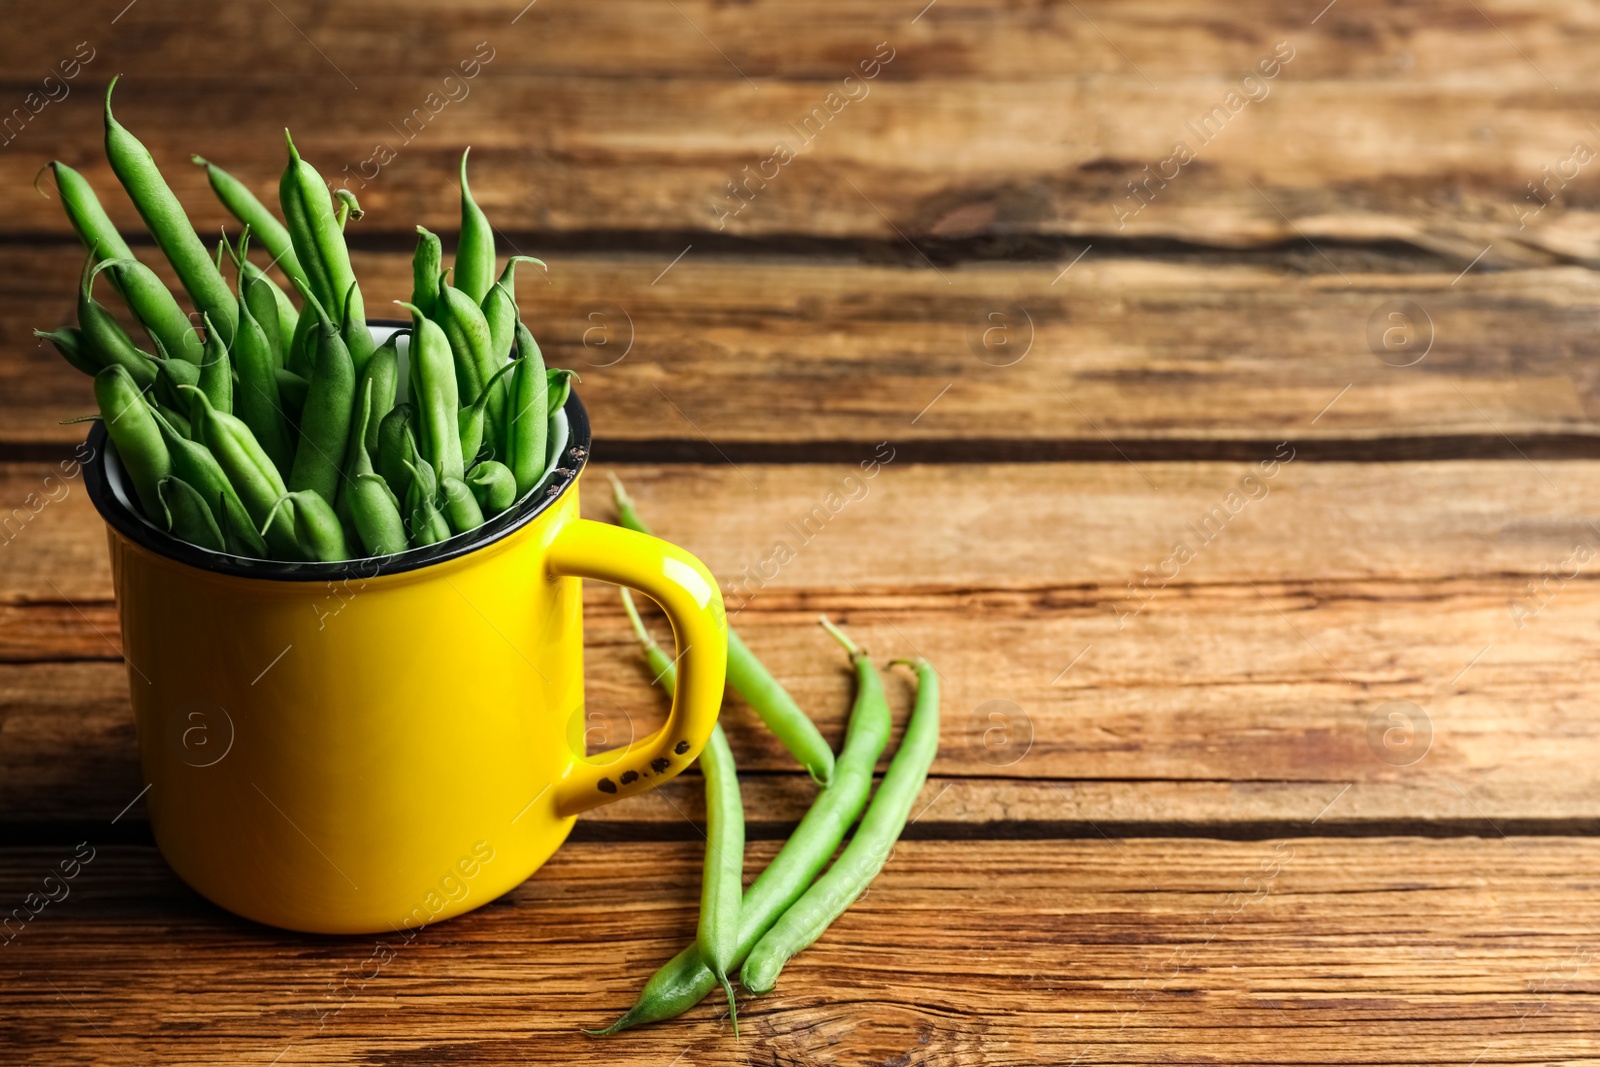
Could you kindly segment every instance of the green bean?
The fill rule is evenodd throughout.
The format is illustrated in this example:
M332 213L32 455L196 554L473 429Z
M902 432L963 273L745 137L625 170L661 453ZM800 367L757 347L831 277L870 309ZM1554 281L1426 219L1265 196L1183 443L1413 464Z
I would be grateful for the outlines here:
M545 263L532 257L514 255L508 261L500 277L480 305L490 332L490 342L488 366L496 369L507 365L521 325L520 313L515 297L514 271L518 262L534 263L544 269ZM489 394L487 420L491 429L488 434L491 440L498 440L506 420L506 409L510 403L512 383L510 379L502 379L498 384L485 386L485 392Z
M496 366L508 361L516 335L515 328L520 319L515 293L514 270L519 262L535 264L542 268L548 269L543 261L530 256L514 255L508 260L498 280L489 290L480 305L490 331L492 357Z
M514 365L508 363L500 368L486 384L476 400L468 407L461 410L458 415L463 461L469 465L475 461L487 439L492 441L493 437L485 432L486 415L489 401L502 377L514 369Z
M170 353L195 362L200 360L200 339L166 287L152 271L140 264L135 268L112 272L112 280L130 308L146 329L158 334ZM58 161L52 164L64 210L78 235L100 262L116 261L125 264L139 263L102 208L93 190L78 172ZM134 277L124 277L131 271Z
M101 259L102 267L108 270L131 310L152 340L170 355L198 364L202 359L202 341L187 315L155 272L135 258Z
M280 368L274 374L285 415L291 423L298 425L310 385L305 378L289 370Z
M830 786L822 790L788 841L744 895L740 911L738 944L731 967L741 964L750 950L804 892L827 863L868 801L875 764L887 744L891 728L890 714L879 675L866 654L845 640L857 678L857 694ZM716 984L716 979L699 955L698 945L690 945L657 971L646 984L633 1007L607 1029L597 1033L608 1034L637 1025L674 1017L696 1005ZM624 604L632 615L630 596Z
M455 366L450 343L441 327L425 317L416 305L399 302L412 313L413 323L410 347L410 374L417 400L421 455L431 465L438 480L449 476L459 480L464 476L464 464L461 449L458 414L459 406Z
M205 548L220 552L226 550L223 535L207 503L197 490L177 477L170 476L159 482L158 491L162 505L165 530L184 541Z
M276 287L262 271L247 260L252 233L248 223L244 228L236 245L229 249L237 271L237 287L242 320L246 306L267 343L273 369L283 366L285 342L281 335L282 321L277 303Z
M205 341L202 361L200 365L198 387L217 410L231 414L233 410L233 369L229 349L209 314L204 313Z
M289 161L280 183L280 203L292 244L310 288L322 306L331 314L348 315L352 322L347 329L357 335L366 334L366 339L350 346L369 354L374 347L366 323L363 300L350 264L348 250L334 210L327 186L315 168L300 157L286 130Z
M295 450L294 439L280 398L274 352L265 329L256 319L248 302L241 296L239 304L239 320L232 355L238 378L238 389L234 399L235 411L250 429L279 472L287 475L292 468Z
M195 432L187 415L180 409L163 404L158 401L151 404L152 411L167 420L176 432L188 440L193 440Z
M341 495L361 544L371 556L387 555L406 550L407 538L398 500L385 481L375 473L365 440L375 401L374 382L368 378L362 385L355 422L350 435L349 456L345 469L346 480Z
M359 374L357 385L358 393L368 381L372 386L372 412L366 436L366 447L370 453L377 453L378 433L382 420L392 409L395 403L397 388L399 360L398 348L399 334L395 333L376 349Z
M210 315L221 331L224 343L231 343L237 312L232 292L207 253L176 196L171 191L146 147L114 119L111 108L111 96L118 78L113 77L107 89L104 112L106 153L112 168L199 311Z
M34 336L43 340L49 340L63 358L77 370L92 376L98 373L101 368L90 356L86 349L81 330L77 327L68 326L53 332L34 330Z
M112 365L95 375L94 392L106 429L133 484L137 500L146 517L158 522L162 512L158 483L172 473L171 456L137 384L122 366Z
M261 532L266 536L280 515L287 514L294 544L304 559L313 562L334 562L349 559L350 554L342 526L332 507L320 494L309 489L287 493L276 502L263 523Z
M287 277L307 280L293 248L289 233L273 212L260 201L244 184L225 171L198 155L193 155L192 162L205 168L211 187L224 207L254 234L279 268Z
M77 307L78 320L84 355L101 368L117 365L123 367L141 389L147 388L154 382L157 368L154 358L136 347L130 338L107 309L92 297L93 280L99 269L92 251L81 276Z
M267 546L255 529L251 516L213 453L204 445L192 439L174 425L171 415L158 410L155 418L171 456L173 474L195 488L212 508L212 514L223 534L227 552L264 559L267 555Z
M463 291L443 281L434 318L442 330L452 350L459 398L462 404L470 404L480 396L494 370L489 329L481 309Z
M733 756L720 723L715 726L699 760L705 780L707 815L706 837L707 843L702 882L702 899L696 938L702 958L724 989L736 1038L738 1034L736 1002L729 976L738 944L744 841L743 809Z
M331 507L337 499L340 481L340 469L348 445L355 385L355 373L348 348L331 322L324 318L314 330L315 360L309 381L307 397L300 416L300 437L287 483L290 490L315 490Z
M461 231L455 262L455 283L470 299L475 306L481 304L494 280L495 250L493 231L484 213L472 198L467 179L467 162L470 146L462 155L460 172L461 194Z
M939 684L937 674L925 660L915 662L919 685L914 709L900 745L854 836L838 859L756 944L744 961L740 982L751 992L759 995L771 991L785 962L814 942L864 890L882 867L906 823L911 807L921 790L937 750L939 738Z
M417 226L419 237L413 259L413 276L414 280L411 303L421 309L426 317L433 318L439 294L442 265L442 251L440 239L422 226Z
M231 414L216 410L203 390L184 385L181 390L191 396L191 418L201 440L214 456L247 510L251 522L261 527L275 504L289 491L281 475L244 422Z
M493 517L510 508L517 498L515 478L505 465L493 460L484 460L475 465L468 473L465 481L473 493L486 517Z
M287 369L304 377L309 376L314 358L311 343L312 333L319 320L318 314L313 314L310 297L307 304L298 315L288 343L285 350L284 365ZM310 292L309 288L301 288L302 295Z
M517 498L521 498L538 484L545 472L549 418L547 409L549 382L540 349L525 325L519 321L516 326L518 357L513 364L509 402L503 429L503 441L499 454L515 478Z
M811 720L729 626L727 680L734 689L756 712L791 753L819 784L826 786L831 780L834 768L833 752ZM612 475L613 496L621 525L642 533L651 533L619 479Z
M256 265L244 259L243 268L248 281L247 296L258 322L273 342L279 367L286 367L290 344L298 328L300 316L281 287ZM264 303L269 295L273 304L273 311L270 315ZM269 319L274 325L268 329Z
M92 188L79 172L58 160L50 164L55 177L63 208L71 224L87 249L97 252L100 259L133 259L133 253L105 212Z
M547 394L547 420L551 418L564 407L571 392L572 381L580 380L576 372L565 369L552 369L547 372L548 383Z
M186 412L189 407L189 398L179 391L181 386L199 386L200 367L179 359L166 359L158 362L156 378L152 392L155 399L164 406L178 412Z
M360 297L353 282L345 295L340 333L350 355L355 373L359 375L377 348L376 342L365 320L360 318L354 302Z
M444 505L443 510L452 532L463 533L483 525L484 516L471 490L462 479L447 476L440 480L440 491Z
M419 459L415 461L410 459L404 462L410 477L406 497L406 510L410 517L408 525L412 542L419 546L436 543L450 536L450 528L438 505L438 483L432 467Z
M405 500L410 484L410 476L404 465L416 451L411 426L414 408L408 403L398 403L383 419L379 426L376 453L376 469L400 500Z

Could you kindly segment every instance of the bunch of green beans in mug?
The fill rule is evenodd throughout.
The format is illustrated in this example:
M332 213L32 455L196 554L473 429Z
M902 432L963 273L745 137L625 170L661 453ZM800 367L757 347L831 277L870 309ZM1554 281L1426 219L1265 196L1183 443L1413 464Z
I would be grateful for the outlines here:
M111 113L112 80L105 102L105 148L110 165L194 307L188 313L153 270L134 256L83 176L62 162L50 163L67 217L89 251L78 290L76 325L41 333L71 365L92 376L99 412L144 517L191 545L251 557L312 563L388 555L469 532L525 497L540 484L552 457L552 420L567 399L572 372L548 369L516 303L517 264L542 262L512 255L498 273L493 229L469 191L466 154L460 163L461 232L452 270L445 269L440 239L419 226L410 300L400 302L412 324L379 344L369 328L363 294L353 272L343 231L362 214L353 194L331 188L289 140L276 213L230 174L197 155L214 191L241 227L208 251L148 150ZM96 294L103 276L149 342L142 347ZM400 338L408 338L407 389L400 395Z

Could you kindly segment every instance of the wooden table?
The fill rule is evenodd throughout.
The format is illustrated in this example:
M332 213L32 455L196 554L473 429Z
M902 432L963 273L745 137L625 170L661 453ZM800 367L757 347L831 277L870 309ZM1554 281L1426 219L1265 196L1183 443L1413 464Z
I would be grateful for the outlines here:
M186 5L97 0L11 12L1 46L7 109L88 41L71 93L32 116L0 154L0 461L0 786L0 904L12 908L85 841L94 858L0 953L0 1060L33 1063L1577 1063L1599 1059L1595 900L1600 798L1595 718L1600 552L1599 214L1594 193L1600 7L1477 0L1023 4L614 2ZM696 552L745 599L738 628L837 744L851 680L812 618L838 617L880 657L924 653L946 680L942 748L905 839L871 891L729 1031L715 1002L674 1023L596 1042L577 1031L610 1020L694 930L700 857L698 776L593 814L548 866L501 900L388 951L368 939L295 936L233 919L179 884L150 843L101 525L76 481L40 505L45 476L81 437L88 385L29 335L68 320L80 255L56 206L28 188L43 161L62 157L107 192L97 94L119 72L118 116L149 144L205 233L224 221L186 155L199 150L268 194L281 166L280 127L329 175L349 174L368 213L352 235L369 302L407 294L412 224L454 233L456 157L471 143L476 192L510 248L548 260L522 287L549 361L578 369L599 438L584 509L608 518L600 474L621 473L660 532ZM814 792L743 704L730 698L724 719L743 774L752 873L772 855ZM659 715L609 589L587 597L591 698ZM820 506L826 515L787 565L760 570L774 543ZM119 225L138 229L126 201L106 196Z

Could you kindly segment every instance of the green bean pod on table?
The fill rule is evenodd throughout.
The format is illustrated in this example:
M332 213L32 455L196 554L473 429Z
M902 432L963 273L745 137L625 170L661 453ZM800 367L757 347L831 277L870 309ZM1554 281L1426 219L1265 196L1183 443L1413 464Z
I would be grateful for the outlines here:
M864 891L886 861L907 820L937 752L939 733L939 681L937 673L924 659L913 663L919 683L914 708L899 748L849 844L830 868L795 902L749 952L741 969L741 985L758 995L770 992L787 961L815 941Z
M875 766L891 735L891 718L881 679L869 657L830 623L829 632L845 647L856 675L857 688L843 746L836 761L834 779L819 794L787 842L745 893L740 908L738 940L732 966L740 965L757 942L802 895L825 866L869 800ZM609 1027L595 1033L601 1035L678 1016L700 1002L718 983L693 944L666 963L648 980L632 1008ZM624 591L625 611L636 617L630 596ZM663 672L651 661L658 676Z

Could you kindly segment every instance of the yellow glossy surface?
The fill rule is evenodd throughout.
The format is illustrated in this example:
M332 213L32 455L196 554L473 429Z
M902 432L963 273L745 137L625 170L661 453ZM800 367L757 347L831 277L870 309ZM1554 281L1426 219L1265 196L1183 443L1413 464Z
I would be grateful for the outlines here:
M486 903L526 879L565 839L579 811L665 782L695 758L715 721L724 683L726 623L716 585L699 561L666 542L578 518L574 485L540 518L467 556L410 572L328 584L219 576L157 555L111 532L111 552L152 826L160 850L177 873L200 893L233 912L273 925L315 932L378 932L437 921ZM585 758L580 584L577 575L626 582L663 604L683 651L678 699L664 728L625 749Z

